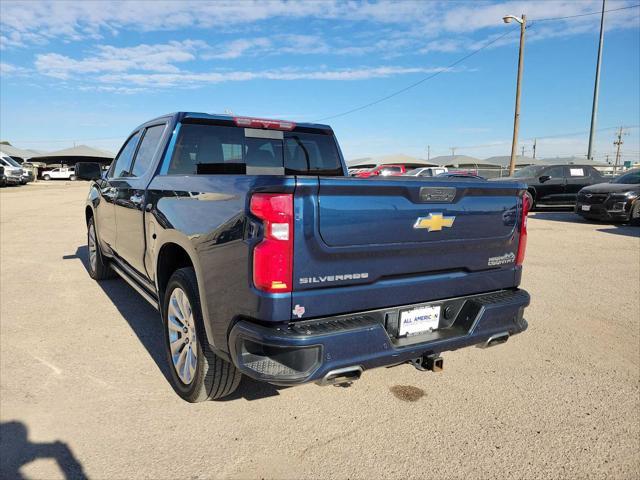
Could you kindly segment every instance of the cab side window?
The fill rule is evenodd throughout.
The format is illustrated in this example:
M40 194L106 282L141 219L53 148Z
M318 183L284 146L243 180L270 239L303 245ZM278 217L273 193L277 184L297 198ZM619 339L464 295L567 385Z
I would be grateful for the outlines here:
M141 135L141 131L137 131L133 136L131 136L114 161L111 169L108 175L108 178L126 177L130 175L130 166L138 144Z
M135 158L134 164L131 171L131 176L138 177L146 173L150 166L157 151L165 128L165 124L160 124L146 129Z
M564 178L565 174L564 169L565 168L561 166L557 166L555 167L551 167L544 171L543 175L549 176L550 178L555 179L559 179Z

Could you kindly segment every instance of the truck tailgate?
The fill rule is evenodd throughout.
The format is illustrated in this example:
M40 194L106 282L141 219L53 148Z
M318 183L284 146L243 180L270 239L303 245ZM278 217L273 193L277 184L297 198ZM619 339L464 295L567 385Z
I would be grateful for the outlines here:
M391 179L324 178L312 179L299 177L296 189L296 224L294 254L294 280L293 305L304 307L305 317L357 311L362 307L371 308L406 304L513 287L519 282L519 271L514 264L518 245L522 184L421 179L402 177Z

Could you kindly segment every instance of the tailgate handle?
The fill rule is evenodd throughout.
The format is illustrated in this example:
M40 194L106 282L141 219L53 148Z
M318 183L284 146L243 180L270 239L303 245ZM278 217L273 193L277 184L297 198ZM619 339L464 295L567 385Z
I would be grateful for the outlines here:
M419 195L420 201L425 202L434 202L441 203L445 202L450 203L455 199L457 191L455 187L421 187Z

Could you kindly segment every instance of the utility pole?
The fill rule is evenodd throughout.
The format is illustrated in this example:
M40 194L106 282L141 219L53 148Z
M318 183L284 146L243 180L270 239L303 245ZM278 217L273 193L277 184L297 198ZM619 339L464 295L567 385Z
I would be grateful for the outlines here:
M452 153L452 161L454 160L455 156L455 150L458 148L456 147L450 147L450 149Z
M587 159L592 161L593 147L597 113L599 90L600 74L602 55L603 40L604 34L604 26L605 8L606 0L603 0L602 4L602 8L600 28L600 33L598 51L593 99L591 121L589 140L588 146Z
M536 159L536 151L537 143L537 139L534 139L533 148L533 159Z
M521 157L524 158L525 152L525 146L522 146L521 150L522 154L521 152Z
M429 163L430 159L430 145L428 145L427 148L427 160Z
M513 20L517 21L520 25L520 41L519 50L518 67L514 121L511 157L509 167L509 174L511 177L514 173L515 168L518 137L520 113L520 104L521 88L523 69L526 22L526 16L523 14L520 18L510 15L502 18L505 23L509 23Z
M614 174L617 173L620 159L620 152L621 146L624 142L623 143L622 137L624 134L622 125L620 128L619 126L618 132L616 136L616 140L612 143L616 146L616 157L614 167Z

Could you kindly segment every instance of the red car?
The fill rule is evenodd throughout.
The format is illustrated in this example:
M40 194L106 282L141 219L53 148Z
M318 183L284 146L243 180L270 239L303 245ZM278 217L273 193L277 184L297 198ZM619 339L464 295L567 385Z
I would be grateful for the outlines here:
M366 178L374 176L396 176L403 175L407 170L404 165L380 165L375 168L357 173L356 177L362 178Z

